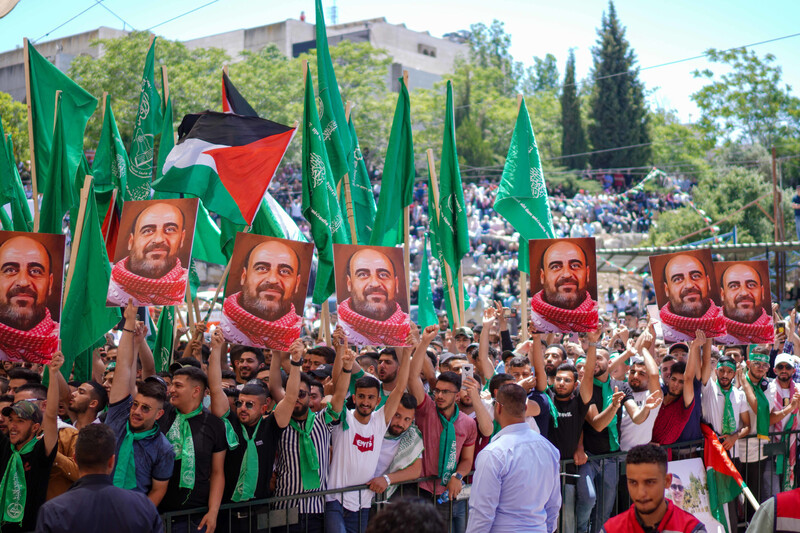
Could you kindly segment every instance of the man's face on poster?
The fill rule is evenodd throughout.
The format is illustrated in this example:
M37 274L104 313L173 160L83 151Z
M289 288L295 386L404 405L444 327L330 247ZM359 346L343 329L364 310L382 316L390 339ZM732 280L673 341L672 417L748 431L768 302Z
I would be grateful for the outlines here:
M42 244L28 237L14 237L5 242L0 248L0 322L18 330L28 331L38 324L46 315L46 300L51 293L53 278L48 253Z
M679 255L669 260L665 268L664 289L669 301L672 312L681 316L695 318L703 316L710 307L709 291L710 281L704 266L697 258L687 255Z
M300 285L299 262L297 254L290 248L284 244L276 241L267 241L256 246L251 253L246 266L242 271L241 280L243 291L241 304L243 308L252 314L268 321L276 321L287 314L291 309L292 302L296 295Z
M180 209L170 204L158 203L146 208L141 212L129 237L128 244L129 255L128 268L133 273L147 278L156 279L163 277L176 265L179 251L183 245L185 234L184 217Z
M583 250L575 244L568 242L558 242L545 249L540 277L543 288L543 299L551 305L564 309L575 309L584 301L587 295L587 286L589 279L586 256Z
M754 323L762 313L762 304L764 292L761 280L756 270L747 265L741 264L735 264L726 269L723 275L721 286L721 297L724 315L733 320L744 323Z
M347 276L347 288L351 295L351 307L355 312L373 320L384 321L390 318L396 309L396 293L399 283L392 263L387 256L377 250L367 249L356 252L351 258Z

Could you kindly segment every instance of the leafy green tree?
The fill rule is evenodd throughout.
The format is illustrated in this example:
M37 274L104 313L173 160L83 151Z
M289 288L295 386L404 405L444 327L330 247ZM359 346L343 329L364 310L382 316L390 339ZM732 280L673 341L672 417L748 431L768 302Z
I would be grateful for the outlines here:
M544 59L537 56L533 57L534 63L533 67L527 67L521 89L523 93L528 95L542 91L556 91L559 85L559 74L556 59L553 54L547 53Z
M711 69L697 70L692 73L696 78L707 79L710 83L691 96L702 112L700 124L712 140L734 140L771 147L780 138L790 138L800 133L800 99L791 94L791 87L782 83L782 68L775 64L775 55L768 54L761 58L755 53L744 48L723 51L711 49L706 52L709 61L726 66L727 73L718 76Z
M581 114L581 103L578 96L575 75L575 59L574 52L571 48L566 66L565 77L560 100L561 106L561 123L562 127L561 150L562 156L587 153L588 149L585 131ZM578 155L561 160L564 165L572 169L585 169L588 157L584 155Z
M638 77L635 54L625 36L625 29L619 21L614 4L610 0L608 14L604 13L598 35L597 45L592 51L594 62L593 74L594 90L592 95L591 114L592 121L589 125L589 136L594 153L590 159L593 168L614 168L646 165L650 159L650 153L647 109L644 100L643 86ZM632 147L620 150L610 150L627 146Z
M480 23L471 25L469 33L470 59L475 66L484 68L491 67L498 69L501 75L492 78L501 94L512 95L517 88L522 77L523 69L522 64L514 60L510 52L511 35L505 32L504 23L495 19L490 26Z
M0 91L0 116L5 134L12 134L14 145L14 155L17 162L29 160L29 149L27 123L27 109L25 105L19 102L14 101L10 95Z
M707 152L713 147L705 140L702 130L697 125L682 123L677 116L674 110L668 110L661 107L650 111L650 119L648 124L652 141L652 164L666 172L678 174L682 173L693 174L707 168L706 158Z

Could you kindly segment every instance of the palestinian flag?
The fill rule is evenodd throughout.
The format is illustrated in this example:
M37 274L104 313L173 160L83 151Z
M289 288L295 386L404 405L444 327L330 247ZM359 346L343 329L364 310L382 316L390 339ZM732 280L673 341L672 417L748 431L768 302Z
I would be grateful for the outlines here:
M297 129L264 119L233 114L207 111L203 113L186 115L178 128L179 140L166 159L163 168L163 176L153 182L153 189L157 191L187 194L201 198L207 209L237 224L252 224L262 198Z
M233 113L245 116L258 117L256 112L236 88L225 71L223 71L222 78L222 104L223 112L228 113Z
M101 228L103 239L105 244L108 257L114 257L118 238L121 216L121 206L117 199L116 189L112 194L111 200L107 211L102 222Z
M725 527L726 531L730 531L725 516L724 506L748 488L740 475L712 428L705 424L700 424L704 437L704 461L706 469L706 477L711 515Z

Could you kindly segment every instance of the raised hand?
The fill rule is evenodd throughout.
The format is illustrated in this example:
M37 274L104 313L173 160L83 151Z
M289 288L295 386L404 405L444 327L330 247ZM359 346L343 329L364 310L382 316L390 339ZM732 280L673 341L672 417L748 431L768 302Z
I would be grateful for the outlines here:
M475 399L479 399L479 385L477 381L473 378L467 377L462 378L462 388L467 391L468 394Z
M47 365L53 373L59 372L64 362L64 357L62 351L57 351L53 353L51 361Z
M482 324L483 322L483 328L488 328L492 326L496 320L498 311L495 307L488 307L484 310ZM502 308L500 312L502 315Z
M347 342L346 335L342 327L337 325L332 335L332 341L335 348L339 346L345 346L346 348Z
M356 358L356 354L353 350L347 349L342 356L343 364L343 368L346 370L351 370L353 367Z
M132 298L129 299L124 311L124 317L126 322L135 322L137 318L137 313L138 309L135 305L134 307Z
M408 334L405 340L407 346L415 346L419 344L420 338L419 328L413 321L410 325L410 329Z
M497 316L498 326L501 331L507 330L507 319L505 315L506 308L502 307L501 303L495 300L496 318Z
M224 337L220 328L216 328L211 335L210 346L212 350L220 349L223 345L225 341Z
M619 391L618 386L615 386L613 395L612 396L612 404L615 409L619 409L622 403L625 393L621 391Z
M203 336L202 335L206 332L207 326L206 328L206 323L202 321L199 321L195 323L194 337L198 338Z
M603 332L602 330L602 326L599 326L598 328L593 331L588 332L587 335L588 341L594 343L598 343L602 337Z
M658 407L662 403L663 399L663 395L662 391L658 390L649 395L646 399L644 405L649 409L654 409Z
M691 342L696 344L701 346L706 343L707 338L703 330L698 329L697 331L696 329L696 334L695 339Z
M437 335L439 331L438 326L434 325L430 325L425 328L422 333L422 342L429 344Z
M302 360L306 352L305 344L303 342L299 337L290 345L289 349L289 353L292 361L296 363Z

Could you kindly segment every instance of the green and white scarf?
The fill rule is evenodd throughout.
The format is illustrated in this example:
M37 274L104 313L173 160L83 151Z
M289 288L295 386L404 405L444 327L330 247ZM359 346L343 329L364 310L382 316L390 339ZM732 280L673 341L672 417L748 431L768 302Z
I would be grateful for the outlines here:
M393 436L387 431L385 438L389 440L400 440L395 455L388 468L386 473L393 473L408 467L421 457L424 447L421 431L413 422L410 428L397 437ZM388 487L383 499L389 499L396 490L398 485L392 485Z
M137 488L136 471L136 466L134 458L133 446L134 442L151 437L158 434L159 430L158 426L155 426L149 430L135 433L131 430L129 420L126 424L126 433L121 444L113 479L113 485L117 487L131 490Z
M311 433L314 425L315 413L309 410L308 415L302 427L293 417L290 422L290 426L298 433L298 440L301 476L304 491L314 490L320 487L320 466L316 448L311 437Z
M594 378L593 382L595 386L601 387L603 401L602 410L604 410L611 405L614 391L611 386L611 380L609 379L604 382ZM619 437L617 423L618 414L615 413L614 417L608 426L609 442L609 448L611 452L615 452L619 450Z
M3 516L3 522L20 523L23 519L27 496L27 485L23 462L21 456L30 453L39 440L33 437L18 451L14 445L10 446L11 454L0 484L0 494L2 494Z
M454 424L459 415L458 405L454 405L454 412L450 420L444 417L438 409L436 411L443 428L440 438L439 449L438 476L441 481L441 485L446 486L457 467L457 451L456 434Z
M757 421L756 425L757 435L758 438L768 440L770 421L770 405L765 393L761 388L760 381L756 384L753 384L748 371L746 374L746 378L752 388L757 400Z
M179 487L182 488L193 489L195 485L195 452L191 429L188 420L196 416L202 412L203 407L202 403L197 409L185 415L177 411L175 420L166 435L167 439L173 446L175 454L175 461L181 460L181 465Z
M259 462L258 453L255 441L261 423L263 419L260 418L254 429L251 436L248 437L246 426L242 425L242 431L246 446L241 465L238 480L231 499L235 502L245 501L253 499L258 480L259 472Z

